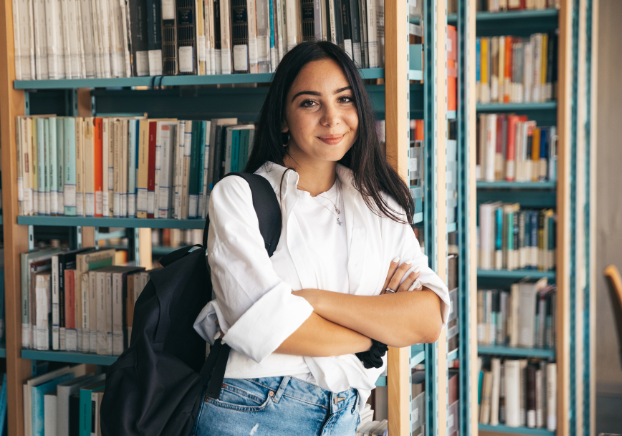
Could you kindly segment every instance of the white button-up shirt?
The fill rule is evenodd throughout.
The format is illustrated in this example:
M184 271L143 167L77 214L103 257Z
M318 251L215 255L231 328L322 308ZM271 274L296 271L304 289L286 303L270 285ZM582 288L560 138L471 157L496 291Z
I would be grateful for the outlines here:
M211 194L209 208L210 223L208 242L208 256L215 299L206 305L195 322L195 330L212 345L220 326L223 339L231 348L225 378L252 378L311 374L310 379L323 388L336 393L355 387L359 392L362 407L386 365L381 368L366 369L354 354L321 358L280 354L275 352L282 342L298 329L313 312L312 306L303 298L290 292L303 289L320 289L314 265L318 264L317 259L310 259L310 233L303 230L296 216L296 206L300 208L297 173L275 164L268 162L255 173L270 181L279 200L283 219L281 237L272 258L267 255L253 206L250 187L242 178L228 177L217 184ZM343 208L341 215L345 221L347 260L345 272L349 289L343 291L355 295L373 296L381 293L391 260L398 256L402 262L412 260L411 270L418 266L421 270L419 281L442 299L441 310L443 324L447 321L450 304L447 287L430 268L410 225L397 223L370 210L354 186L352 171L338 164L337 173L342 184ZM385 196L392 210L404 212L394 200Z

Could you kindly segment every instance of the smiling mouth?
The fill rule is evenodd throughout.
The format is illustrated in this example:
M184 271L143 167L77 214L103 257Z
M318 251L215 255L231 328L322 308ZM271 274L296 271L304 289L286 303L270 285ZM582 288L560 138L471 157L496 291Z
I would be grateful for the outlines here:
M345 134L341 135L336 135L323 137L319 137L317 138L329 145L336 145L340 143L343 139L345 136Z

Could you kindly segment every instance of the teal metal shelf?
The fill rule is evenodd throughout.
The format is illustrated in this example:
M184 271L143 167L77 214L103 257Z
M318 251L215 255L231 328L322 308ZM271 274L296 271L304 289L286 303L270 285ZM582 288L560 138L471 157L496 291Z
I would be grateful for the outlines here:
M264 83L272 82L273 73L264 73L262 74L232 74L203 76L191 75L169 76L148 76L142 77L120 78L69 79L55 80L38 80L14 81L14 89L31 90L56 89L99 88L113 88L143 86L185 86L231 84ZM362 79L377 79L384 78L384 69L375 68L373 69L359 69Z
M458 359L458 349L456 349L451 352L447 354L447 361L450 361Z
M478 426L479 431L499 432L504 433L522 434L526 435L543 436L555 436L556 432L554 431L549 431L545 429L541 429L524 427L510 427L503 425L498 425L496 426L480 424Z
M0 346L0 358L6 358L6 351L5 344L2 344L1 348Z
M190 219L186 220L168 219L150 219L128 218L104 218L82 217L52 216L20 216L16 219L19 225L64 226L103 227L147 228L195 229L204 229L205 221L201 219Z
M478 345L478 354L494 355L518 357L527 357L550 358L555 358L555 349L522 348L502 346Z
M543 10L529 10L515 11L493 12L477 12L476 17L476 22L489 21L500 21L520 19L547 18L553 18L559 16L559 11L556 9L545 9ZM447 19L448 23L451 24L457 22L457 14L448 14Z
M105 356L93 354L59 351L49 351L27 350L21 350L21 357L24 359L75 363L93 364L107 366L112 365L117 360L118 356Z
M547 102L521 103L492 103L484 104L478 103L475 109L479 112L500 112L536 110L557 110L557 101L549 101Z
M415 367L417 365L421 363L425 360L425 351L421 351L417 352L414 356L410 358L409 364L411 369Z
M494 182L478 181L477 186L478 189L527 189L534 190L543 189L541 190L550 189L556 189L557 185L557 181L529 182L519 182L497 181Z
M524 270L524 269L508 271L509 270L487 270L477 269L477 277L480 278L511 279L521 279L526 278L537 279L544 278L555 279L556 275L555 271Z
M387 385L387 377L385 376L381 376L377 379L376 384L376 386L386 387Z

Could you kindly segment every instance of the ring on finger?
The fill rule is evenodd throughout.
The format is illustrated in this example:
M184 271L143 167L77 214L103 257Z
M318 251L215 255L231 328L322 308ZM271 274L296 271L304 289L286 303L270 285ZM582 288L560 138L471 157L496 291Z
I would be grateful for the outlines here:
M385 291L389 293L395 293L396 291L388 287L387 287Z

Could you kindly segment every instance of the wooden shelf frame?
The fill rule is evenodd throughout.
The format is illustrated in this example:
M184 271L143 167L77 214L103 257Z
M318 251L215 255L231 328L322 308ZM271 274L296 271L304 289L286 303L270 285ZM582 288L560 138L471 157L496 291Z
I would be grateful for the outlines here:
M15 117L27 114L27 89L73 89L72 113L78 116L94 116L91 87L150 85L152 78L70 81L15 81L12 0L0 0L0 113L2 162L5 245L5 275L7 341L6 348L8 380L9 435L24 436L22 384L31 377L31 359L71 362L84 362L104 365L115 359L108 356L76 355L72 353L42 352L21 349L21 284L19 254L28 250L32 225L81 226L82 245L94 245L97 227L107 226L137 228L133 237L136 251L142 265L149 267L151 252L150 228L172 227L185 228L203 228L198 223L186 221L166 223L151 219L149 223L129 220L103 220L61 217L18 217ZM387 155L401 176L406 178L408 138L402 133L409 130L412 88L408 81L425 79L427 84L426 110L428 135L433 167L433 207L429 206L428 214L437 220L430 227L434 237L427 239L431 255L431 264L442 279L446 280L447 230L446 209L435 204L445 204L445 189L436 188L446 184L445 153L447 130L446 119L456 119L457 113L446 111L446 11L444 2L425 0L429 28L427 58L432 61L425 72L411 71L408 62L408 2L385 2L385 45L386 69L360 70L366 79L384 76ZM410 367L433 355L434 360L426 366L433 381L431 401L433 426L429 436L446 435L447 422L447 347L446 334L444 330L439 341L426 347L426 351L411 356L411 348L389 349L388 376L384 379L389 391L389 426L392 436L410 436ZM226 78L210 77L164 77L162 84L171 86L222 83L267 82L271 77L254 78L233 75Z
M595 196L594 183L590 177L594 172L595 134L592 128L596 115L591 96L595 88L596 48L596 23L598 0L560 0L558 19L559 38L557 100L538 104L499 104L477 105L477 110L482 112L533 111L556 111L558 132L558 183L530 184L478 183L478 192L488 200L492 194L514 198L520 190L534 196L546 196L548 191L555 190L555 206L557 210L556 271L476 271L479 279L496 282L515 280L528 276L533 278L546 277L557 282L557 337L555 350L525 350L480 346L481 354L494 354L512 356L555 358L557 365L557 432L551 432L541 429L511 428L503 426L478 426L479 431L566 436L571 435L586 435L594 433L594 378L593 373L594 345L594 243L593 206L589 200ZM477 423L478 417L475 411L470 419Z

